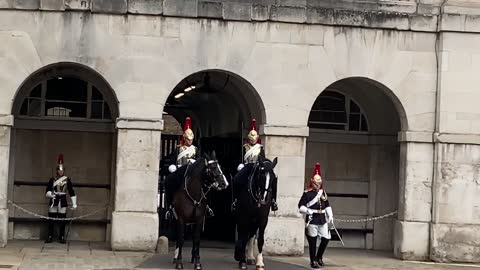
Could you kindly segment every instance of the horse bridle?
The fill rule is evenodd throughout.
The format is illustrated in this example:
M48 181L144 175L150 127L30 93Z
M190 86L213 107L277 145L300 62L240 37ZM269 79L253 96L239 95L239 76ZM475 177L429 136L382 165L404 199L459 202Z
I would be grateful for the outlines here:
M188 164L184 174L184 190L189 198L193 203L195 207L198 207L205 198L206 201L206 195L209 193L216 183L217 182L214 182L208 186L204 185L204 183L202 183L201 194L200 200L198 201L192 197L188 190L188 183L189 177L187 177L187 173L189 168L190 168L190 164ZM223 173L221 173L217 175L209 168L208 163L205 159L206 173L210 176L213 172L213 177L215 178L223 175ZM205 193L203 187L207 187L207 191Z
M248 190L250 195L257 205L259 207L266 204L266 202L255 195L253 191L253 186L255 171L259 169L260 165L258 161L254 166L253 169L248 178L249 180L249 186ZM263 191L267 191L267 196L264 197L266 198L271 191L271 187L267 188L269 189L264 189L260 187L260 189L263 189Z

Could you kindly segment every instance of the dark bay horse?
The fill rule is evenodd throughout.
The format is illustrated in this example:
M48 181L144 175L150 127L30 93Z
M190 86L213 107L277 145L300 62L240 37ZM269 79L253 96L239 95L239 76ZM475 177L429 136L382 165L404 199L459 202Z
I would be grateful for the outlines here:
M247 262L245 249L248 241L257 235L258 254L256 264L256 269L264 269L263 256L262 254L264 242L264 234L268 221L272 200L272 183L276 180L276 176L273 171L277 163L277 157L273 161L263 158L265 155L259 155L259 160L254 164L247 164L246 169L250 170L248 174L237 174L237 177L248 177L247 181L240 181L248 185L240 187L237 205L237 221L238 239L235 246L235 252L234 257L239 263L239 269L247 269ZM236 184L238 181L234 180Z
M174 261L176 269L183 269L182 256L182 249L184 242L185 225L189 224L193 224L193 236L192 261L195 270L201 270L202 268L200 261L200 237L205 217L207 204L206 197L207 193L212 189L221 190L228 187L228 183L215 157L214 151L211 158L199 158L192 164L183 166L178 169L180 173L178 180L182 182L180 188L173 194L174 210L174 214L177 220L177 237Z

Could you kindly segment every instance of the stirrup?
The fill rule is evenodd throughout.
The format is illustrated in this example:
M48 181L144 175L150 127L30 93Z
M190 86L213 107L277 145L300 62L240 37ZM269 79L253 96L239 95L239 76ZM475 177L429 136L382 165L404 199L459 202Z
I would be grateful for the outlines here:
M166 211L165 215L165 219L168 220L173 220L172 215L173 217L173 210L174 209L170 208Z
M278 211L278 206L275 200L273 200L271 206L271 210L274 211Z
M214 213L212 209L207 205L206 208L207 213L207 217L214 217Z
M237 202L236 198L232 203L231 208L231 212L235 212L236 210L236 206Z

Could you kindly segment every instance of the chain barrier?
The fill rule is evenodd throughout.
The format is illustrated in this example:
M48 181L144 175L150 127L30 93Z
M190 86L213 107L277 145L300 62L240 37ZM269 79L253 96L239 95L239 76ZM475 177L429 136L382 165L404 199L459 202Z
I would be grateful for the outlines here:
M365 218L361 219L342 219L334 218L335 221L347 223L365 222L374 221L386 218L392 216L394 216L398 211L396 210L392 212L381 216Z
M20 206L16 204L9 200L7 202L16 208L28 214L42 219L58 221L71 221L85 218L96 214L104 210L109 208L109 206L108 205L102 208L97 210L90 213L75 217L67 218L57 218L45 216L35 213Z

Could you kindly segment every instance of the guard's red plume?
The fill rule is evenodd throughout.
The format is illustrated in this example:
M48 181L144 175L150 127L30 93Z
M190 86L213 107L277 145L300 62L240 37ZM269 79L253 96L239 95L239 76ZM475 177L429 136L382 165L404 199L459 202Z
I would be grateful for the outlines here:
M317 162L315 165L314 172L312 177L318 174L319 175L321 176L321 172L320 163Z
M59 164L63 164L64 162L64 158L63 154L61 154L58 156L57 163Z
M251 129L249 130L253 130L257 131L256 120L257 119L252 119L251 124Z
M191 119L190 117L186 117L186 119L184 125L183 131L186 131L187 129L191 129Z

